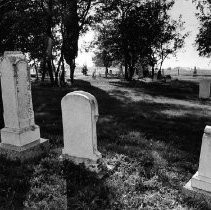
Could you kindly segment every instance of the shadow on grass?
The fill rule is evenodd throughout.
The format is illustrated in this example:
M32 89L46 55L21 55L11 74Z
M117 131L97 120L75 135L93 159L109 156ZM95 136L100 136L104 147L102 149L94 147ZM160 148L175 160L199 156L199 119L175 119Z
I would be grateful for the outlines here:
M128 96L126 96L124 91L112 89L113 96L99 88L90 85L90 83L82 80L76 80L74 87L68 88L53 88L33 87L33 102L34 106L36 123L41 126L41 133L44 137L48 138L52 136L62 136L61 100L63 96L69 92L76 90L81 90L88 91L96 97L99 105L100 116L98 122L98 136L99 142L105 144L119 142L119 136L130 131L135 131L143 133L147 139L156 139L173 145L177 148L187 151L187 152L198 156L200 149L201 141L204 127L208 124L211 124L211 119L204 109L192 108L176 104L160 103L145 100L132 102ZM148 87L148 84L144 84L144 88L148 88L151 92L155 91L154 94L159 94L163 91L153 87ZM175 96L167 90L162 95L169 94L173 97ZM58 140L62 146L62 139L58 137ZM139 94L139 88L135 94Z
M141 195L149 190L159 190L161 185L176 190L187 181L187 177L194 173L197 168L199 154L203 130L206 125L211 123L211 119L208 110L204 112L203 107L193 108L176 104L162 103L146 100L133 101L126 93L123 89L118 89L117 86L126 87L120 83L113 83L114 87L108 92L92 85L88 82L81 80L76 80L74 87L61 88L43 87L39 85L34 85L32 89L33 101L36 123L41 127L41 136L50 139L50 143L56 147L63 147L62 128L61 103L61 98L68 93L75 90L83 90L91 93L96 97L99 105L99 111L100 115L97 126L99 150L105 155L112 153L117 156L117 173L109 178L110 183L113 180L112 184L108 187L92 173L87 171L82 167L75 166L67 161L63 169L59 165L57 160L47 159L41 161L42 163L35 172L38 173L39 181L34 180L34 189L38 195L33 202L44 201L42 191L45 190L46 206L49 206L49 194L54 199L51 205L54 206L53 202L60 202L57 198L61 199L61 206L63 205L62 188L58 192L54 190L61 186L65 180L67 184L66 189L67 202L69 209L87 209L108 209L108 205L114 209L113 205L111 206L111 201L114 197L114 192L119 197L113 202L119 202L119 206L123 205L122 194L129 196L129 191L133 190L135 185L136 192L140 191L137 197L137 206L141 206L143 199L139 199ZM30 168L23 166L14 166L12 162L8 162L1 166L0 175L5 181L0 184L8 183L9 189L12 188L11 192L16 195L23 180L25 181L24 189L20 194L20 206L28 193L29 185L28 180L33 172ZM142 91L155 96L166 96L172 98L176 98L196 100L196 90L193 84L193 90L193 94L189 99L183 92L179 92L175 89L161 89L149 86L143 87L141 83L140 86L133 87L129 85L128 88L134 88L135 94L139 95L141 90ZM9 190L8 196L8 200L14 203L19 201L11 195ZM2 188L1 194L5 193L7 186L6 184ZM51 182L54 187L49 187L43 184ZM14 174L14 177L6 176L6 174ZM138 182L130 185L133 179ZM129 198L128 201L133 203L133 198ZM116 188L116 191L112 189L113 184ZM7 198L4 195L2 202ZM134 174L138 170L138 175ZM149 203L145 207L153 204ZM63 174L59 174L63 170ZM158 202L155 198L155 203Z
M33 85L32 90L33 108L34 106L35 119L36 123L40 126L42 136L51 139L51 137L55 137L56 135L56 139L62 144L61 140L62 132L62 123L61 102L62 99L67 93L80 89L80 85L81 86L85 87L90 86L90 83L80 80L78 83L76 79L75 85L71 87L65 87L63 88L47 86L44 87L39 85Z
M145 100L133 101L127 96L123 90L115 90L110 91L111 95L104 91L95 87L90 87L90 89L85 88L83 89L95 95L99 104L100 116L98 124L98 130L99 140L106 143L113 142L119 142L119 134L122 134L128 131L137 131L142 133L149 139L154 139L163 141L172 144L177 148L185 150L190 153L198 155L200 148L203 131L206 125L211 123L211 118L206 111L203 110L203 107L199 108L191 108L184 105L172 104L167 103L163 104ZM162 90L158 90L152 86L150 92L155 91L154 95L159 95ZM165 93L171 95L168 89ZM139 88L135 94L139 94ZM173 93L171 97L175 97ZM166 96L164 91L163 95Z
M120 81L118 82L110 82L112 85L120 87L127 87L135 89L137 92L142 91L144 91L144 93L149 94L153 96L162 96L174 99L196 100L198 100L198 83L191 81L186 81L172 80L172 81L168 83L160 82L150 82L134 81L129 83Z
M83 165L78 166L66 160L64 162L64 176L66 180L67 193L67 208L68 210L77 209L90 209L94 210L101 209L113 209L110 205L111 197L111 193L109 189L109 188L104 185L103 180L100 180L94 172L87 171Z
M0 165L0 209L24 209L24 203L27 198L27 194L30 189L30 185L29 183L32 176L33 170L29 165L25 164L21 164L20 162L16 161L10 161L3 157L0 157L1 164Z

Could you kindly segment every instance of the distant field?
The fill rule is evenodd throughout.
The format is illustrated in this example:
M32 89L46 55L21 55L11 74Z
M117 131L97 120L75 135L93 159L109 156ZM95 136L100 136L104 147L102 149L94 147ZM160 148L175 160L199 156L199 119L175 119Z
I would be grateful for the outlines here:
M180 70L178 75L178 70L165 70L164 73L166 75L170 75L174 78L176 79L190 81L198 83L200 79L204 78L209 79L211 79L211 70L197 70L197 76L193 76L193 70Z
M164 75L170 75L175 78L177 78L181 80L189 80L198 82L199 79L203 77L210 77L211 79L211 68L210 70L206 70L200 69L202 70L197 70L197 76L195 77L193 77L193 70L189 70L181 69L180 68L179 73L178 75L178 70L176 69L169 70L165 69L164 71ZM103 67L88 67L88 75L91 75L95 68L96 70L97 77L99 74L104 75L105 73L105 68ZM79 77L83 75L81 71L82 69L82 67L76 67L75 71L75 75L76 79L79 75ZM109 68L109 72L111 69L113 74L117 74L119 70L117 69L119 68L111 67ZM69 77L69 71L67 71L66 76Z
M100 72L100 74L105 74L105 68L103 67L88 67L88 75L92 75L92 72L96 69L97 76ZM76 67L75 72L75 76L80 75L82 75L82 67ZM115 74L118 72L118 69L114 67L110 67L109 70L112 70L112 73ZM69 72L67 72L67 75L69 75Z
M181 69L179 71L179 75L188 76L193 76L193 70L189 70ZM211 69L209 70L205 70L201 69L203 70L197 70L197 75L202 76L211 76ZM170 70L166 70L165 68L164 72L165 74L169 74L173 76L178 76L178 70L176 69Z

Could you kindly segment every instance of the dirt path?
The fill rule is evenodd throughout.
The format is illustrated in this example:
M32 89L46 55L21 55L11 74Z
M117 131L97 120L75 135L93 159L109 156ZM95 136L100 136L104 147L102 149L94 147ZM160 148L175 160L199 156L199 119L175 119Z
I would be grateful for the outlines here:
M148 103L154 103L162 105L166 105L166 104L170 105L174 105L180 107L181 110L176 113L173 110L172 113L174 115L191 114L203 116L211 115L211 100L203 101L195 97L194 100L189 98L185 99L180 99L172 97L153 94L152 96L151 92L147 91L143 88L133 88L125 86L120 83L118 83L120 79L112 79L98 78L94 80L90 77L84 77L85 80L90 82L92 86L99 88L105 91L111 96L125 103L139 102L144 101ZM168 112L163 112L170 114L169 110ZM184 109L186 111L181 111Z

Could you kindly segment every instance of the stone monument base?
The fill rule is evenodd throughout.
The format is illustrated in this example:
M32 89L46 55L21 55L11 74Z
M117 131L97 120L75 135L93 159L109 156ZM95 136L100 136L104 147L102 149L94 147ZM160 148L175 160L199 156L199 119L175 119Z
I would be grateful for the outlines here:
M50 143L49 145L49 140L40 138L42 139L40 139L35 141L31 143L27 144L23 146L15 146L10 144L0 143L0 155L2 155L6 156L6 158L13 160L20 160L21 162L38 157L44 153L49 149Z
M39 126L35 125L31 126L28 126L30 127L20 129L10 128L4 127L6 128L1 129L1 143L3 143L18 146L18 147L23 146L27 144L30 144L39 139L40 139L40 130Z
M194 198L194 199L206 201L206 203L211 210L211 193L207 191L194 187L193 188L193 183L196 184L195 182L199 183L200 184L205 185L208 183L201 180L199 180L198 173L197 171L196 173L192 178L183 188L183 194L185 194L187 196Z
M191 186L195 188L203 190L209 192L211 192L211 179L207 177L202 176L201 177L198 173L197 171L193 177L192 176L191 183L192 185Z
M80 157L72 156L68 154L70 152L68 152L64 149L62 149L62 156L65 157L65 158L70 160L76 164L85 163L90 164L94 164L98 162L98 160L102 158L102 156L100 152L97 152L97 154L93 154L88 157Z
M101 156L97 157L95 158L97 159L92 159L82 158L71 156L67 154L62 154L62 156L61 154L59 158L60 160L61 161L66 160L70 161L76 165L83 164L84 164L85 168L90 171L99 174L101 170L99 167L100 162L102 162L102 160Z

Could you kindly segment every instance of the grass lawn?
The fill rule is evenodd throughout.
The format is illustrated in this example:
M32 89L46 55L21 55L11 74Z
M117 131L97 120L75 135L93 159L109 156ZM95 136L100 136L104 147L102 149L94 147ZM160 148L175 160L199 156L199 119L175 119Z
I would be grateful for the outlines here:
M36 123L41 127L41 136L50 139L51 147L49 153L39 159L29 161L23 164L19 162L6 160L4 157L0 157L0 209L94 209L98 210L106 209L207 209L206 204L203 200L189 198L182 194L182 188L197 170L203 131L206 125L211 125L211 101L199 101L198 96L198 87L197 83L174 80L170 83L157 83L135 82L129 83L115 79L98 78L94 81L89 76L82 79L78 79L73 87L61 88L52 88L38 84L32 84L33 101ZM75 90L82 90L90 92L98 99L100 117L97 124L98 142L98 149L102 154L105 162L112 166L112 170L104 169L104 176L100 178L94 173L86 170L83 165L77 166L68 161L60 161L59 157L63 142L62 137L61 100L66 93Z

